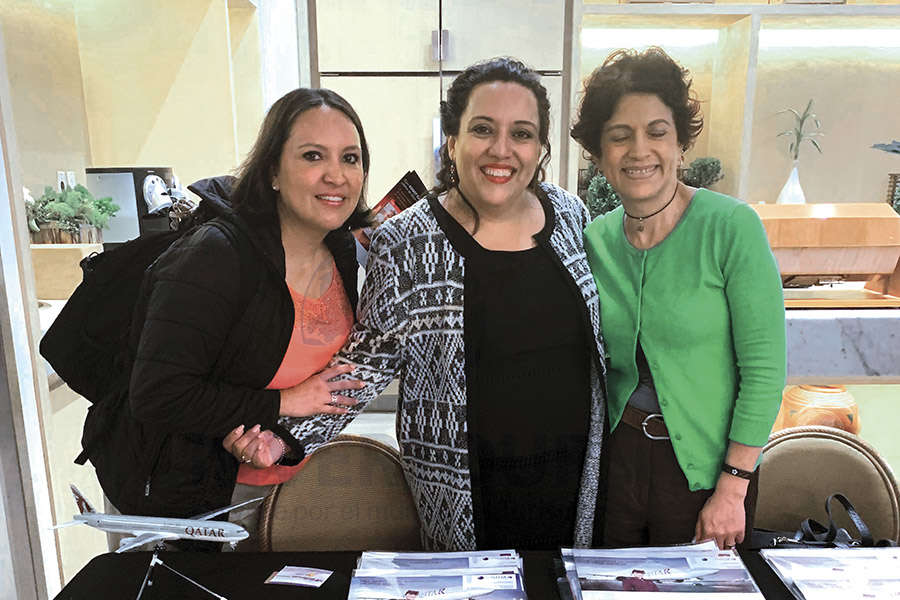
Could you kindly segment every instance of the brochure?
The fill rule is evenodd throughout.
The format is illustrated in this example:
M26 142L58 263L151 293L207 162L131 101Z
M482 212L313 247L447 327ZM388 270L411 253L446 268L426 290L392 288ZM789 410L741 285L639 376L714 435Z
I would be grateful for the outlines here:
M851 548L847 549L827 548L764 549L760 551L763 558L775 571L795 597L801 600L838 599L843 600L847 598L900 599L900 548Z
M579 590L573 588L573 597L588 600L604 598L620 598L624 594L639 592L669 593L681 597L714 593L719 598L745 599L762 597L761 593L735 551L721 551L711 542L700 544L676 546L606 549L562 549L564 566L569 561L573 562ZM570 586L576 588L576 584L570 579Z
M364 552L358 560L357 570L382 570L386 573L401 570L440 570L449 569L460 570L477 569L494 571L521 570L521 560L515 550L501 551L430 553Z
M487 600L526 600L521 559L514 550L432 553L424 552L365 552L361 555L351 581L349 600L380 600L384 599L405 600L420 599L466 600L470 599Z
M416 575L388 576L358 576L355 572L352 578L348 600L414 600L423 599L446 600L527 600L520 573L509 573L466 575L445 575L438 573L420 573Z
M365 267L367 262L368 250L374 230L386 220L411 206L416 202L426 193L427 189L415 171L408 171L381 200L372 209L372 214L374 221L374 225L353 232L357 245L357 258L360 265Z
M332 573L332 571L308 567L292 566L286 566L265 580L265 583L297 585L308 587L320 587L328 578Z

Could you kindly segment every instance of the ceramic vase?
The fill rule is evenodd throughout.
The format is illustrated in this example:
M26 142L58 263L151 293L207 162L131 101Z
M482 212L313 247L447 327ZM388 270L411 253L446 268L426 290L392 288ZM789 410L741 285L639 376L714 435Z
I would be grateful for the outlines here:
M776 203L781 204L804 204L806 203L804 194L800 184L798 172L798 161L793 161L793 167L787 180L778 197Z
M856 435L860 429L859 410L854 398L842 385L791 385L784 388L782 405L776 420L773 431L795 426L814 425L839 428Z

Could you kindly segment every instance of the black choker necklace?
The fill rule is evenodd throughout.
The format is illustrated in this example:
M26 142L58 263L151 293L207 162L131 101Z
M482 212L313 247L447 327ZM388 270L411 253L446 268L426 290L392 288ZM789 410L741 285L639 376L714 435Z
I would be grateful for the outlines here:
M638 221L638 223L636 227L637 231L644 231L643 221L652 217L660 213L668 207L673 201L677 193L678 188L678 184L677 182L672 196L668 202L663 206L649 215L641 216L636 216L629 214L627 210L624 209L624 203L623 206L623 210L626 216Z

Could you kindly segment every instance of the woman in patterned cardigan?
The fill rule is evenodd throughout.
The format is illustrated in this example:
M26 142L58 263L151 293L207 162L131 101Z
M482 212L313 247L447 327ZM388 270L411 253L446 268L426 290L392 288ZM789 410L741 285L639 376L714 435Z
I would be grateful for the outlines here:
M352 414L282 420L309 453L333 437L398 374L401 382L396 430L405 472L418 508L426 547L441 550L467 550L492 548L549 549L564 545L591 545L598 484L599 457L605 424L604 355L599 328L598 296L582 245L582 232L588 221L587 210L576 197L542 180L549 155L549 100L537 74L515 59L499 58L470 66L454 81L440 110L447 142L441 151L440 184L424 199L382 225L374 235L356 326L336 361L356 366L352 375L370 385L343 394L359 401Z

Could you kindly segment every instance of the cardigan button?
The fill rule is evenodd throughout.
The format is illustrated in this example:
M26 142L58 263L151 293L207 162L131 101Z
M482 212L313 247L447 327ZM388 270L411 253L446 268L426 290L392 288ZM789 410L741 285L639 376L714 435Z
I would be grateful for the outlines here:
M681 440L682 438L681 434L675 434L674 438L677 440Z
M692 470L694 469L694 464L692 463L688 463L686 467L687 469Z

